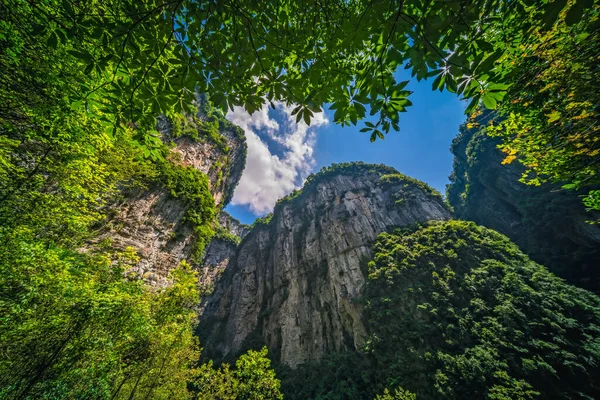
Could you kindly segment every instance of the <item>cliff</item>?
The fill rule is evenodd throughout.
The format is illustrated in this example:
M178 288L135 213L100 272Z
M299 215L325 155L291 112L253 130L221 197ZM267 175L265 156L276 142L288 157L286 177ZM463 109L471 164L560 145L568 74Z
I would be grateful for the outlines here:
M254 227L243 239L212 294L206 301L200 324L200 334L205 356L220 359L227 359L250 347L266 344L272 357L284 364L295 366L309 360L318 359L330 352L359 349L363 347L367 333L364 325L360 300L366 282L366 263L371 256L371 246L379 233L431 220L444 220L450 217L439 194L424 184L400 174L390 167L357 163L330 167L309 178L304 188L281 200L276 206L273 215L255 223Z
M302 365L295 369L280 367L284 395L287 400L321 399L372 400L386 388L411 392L419 399L548 399L599 398L600 386L595 378L600 372L600 354L597 350L598 327L600 322L600 298L588 291L570 285L527 257L506 236L472 222L452 220L430 222L424 226L389 234L381 234L374 245L365 292L365 317L369 330L367 351L330 354L321 360ZM406 394L392 398L415 398Z
M244 236L250 231L250 227L241 223L224 211L217 216L217 228L215 234L205 250L201 264L198 269L200 274L199 278L203 294L212 293L215 283L228 265L229 261L235 254L237 247Z
M453 173L450 178L452 183L447 187L447 199L454 209L456 217L473 221L507 235L526 253L534 260L544 265L556 274L581 287L596 291L600 291L600 226L588 223L588 221L598 219L597 215L586 212L578 193L561 189L561 184L545 184L539 187L529 186L518 181L525 169L517 162L502 166L503 155L496 147L498 141L477 130L461 127L461 133L454 141L451 149L455 157Z
M182 196L158 178L153 180L145 187L122 194L120 201L110 205L112 215L95 241L109 240L114 248L123 249L130 247L136 250L140 260L132 270L154 286L164 286L169 272L183 260L193 262L195 267L200 270L200 282L209 287L219 271L205 265L200 268L202 248L211 247L208 253L210 260L214 259L216 243L204 243L211 235L218 222L213 219L229 201L244 169L247 148L243 131L209 108L202 96L197 97L198 114L168 118L164 116L158 118L157 127L163 141L170 149L170 157L176 166L187 170L192 169L201 173L196 178L207 180L208 188L192 187L197 192L208 189L211 202L200 207ZM203 214L205 226L203 232L199 232L191 221L190 212ZM176 175L175 185L180 184Z

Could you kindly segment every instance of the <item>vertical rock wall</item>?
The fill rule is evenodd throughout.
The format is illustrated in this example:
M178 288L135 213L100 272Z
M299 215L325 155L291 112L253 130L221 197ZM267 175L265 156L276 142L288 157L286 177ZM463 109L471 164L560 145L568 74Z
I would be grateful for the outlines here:
M168 273L183 260L189 260L195 249L195 238L192 225L184 219L189 206L184 200L174 197L161 185L155 183L146 188L123 193L122 200L112 205L112 216L96 240L109 239L115 248L133 247L141 258L133 270L151 284L161 286L166 285ZM158 119L157 127L164 141L175 145L171 150L177 154L182 165L191 166L207 175L209 180L210 190L218 209L224 207L230 199L244 169L246 153L246 144L242 129L233 125L222 117L211 116L211 120L218 124L218 133L205 131L201 124L208 118L206 105L199 95L198 102L200 112L194 117L189 116L178 122L174 122L164 117ZM200 280L204 283L210 282L217 274L209 268L200 268L201 275ZM175 124L183 124L190 134L174 135Z
M200 324L202 341L207 356L222 359L233 356L247 348L267 344L272 357L290 366L317 359L330 352L352 350L362 347L366 336L360 301L366 278L366 263L371 255L370 246L378 234L391 229L428 221L448 219L450 215L439 196L423 184L401 175L395 175L399 179L381 180L382 175L398 173L389 167L361 164L352 164L332 169L309 180L303 190L278 203L270 222L258 224L246 235L206 303Z

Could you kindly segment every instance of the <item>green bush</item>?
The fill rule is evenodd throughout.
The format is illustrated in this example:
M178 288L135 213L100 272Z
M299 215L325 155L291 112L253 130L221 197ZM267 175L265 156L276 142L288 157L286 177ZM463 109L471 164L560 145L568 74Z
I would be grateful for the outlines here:
M164 160L159 167L159 181L169 192L173 197L181 199L186 202L187 209L186 216L186 220L193 225L196 238L196 246L194 254L194 258L197 260L201 259L205 247L210 241L214 233L213 228L214 219L217 213L215 203L209 188L209 181L207 175L196 169L192 166L184 166L169 160Z

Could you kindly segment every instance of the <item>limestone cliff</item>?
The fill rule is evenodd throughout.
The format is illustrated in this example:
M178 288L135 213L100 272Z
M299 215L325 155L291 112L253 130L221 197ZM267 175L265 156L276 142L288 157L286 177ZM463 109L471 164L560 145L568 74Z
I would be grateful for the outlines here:
M199 266L201 288L203 293L209 293L213 290L215 283L228 265L229 261L234 255L237 247L241 240L250 230L249 226L242 224L227 213L222 211L217 218L218 224L215 235L205 250L201 266Z
M168 272L183 260L191 261L195 248L196 239L193 228L186 218L189 204L183 200L174 196L158 182L152 182L147 187L124 193L120 201L110 206L112 214L97 241L109 239L114 247L123 249L129 246L136 250L140 258L133 270L151 284L159 286L166 284ZM211 111L200 95L197 103L199 110L198 115L182 117L175 120L164 117L158 119L157 128L162 135L162 141L172 146L171 150L182 166L191 166L207 175L209 183L209 189L218 210L228 203L245 167L246 147L245 138L242 130ZM217 271L195 265L201 272L200 281L206 285L215 278Z
M455 157L453 173L451 177L452 184L448 186L447 197L458 218L470 220L498 231L506 235L534 260L544 265L558 275L579 286L596 291L600 291L600 226L590 224L586 221L597 219L597 215L586 212L578 193L562 190L560 184L546 184L536 188L518 182L524 169L518 162L502 165L503 154L496 148L498 141L483 134L476 129L467 129L463 126L461 134L453 141L452 150Z
M248 348L266 344L272 357L285 364L295 366L308 360L318 359L330 352L358 349L363 346L366 335L360 300L365 286L366 262L371 256L371 246L378 233L431 220L444 220L450 217L439 194L424 184L400 174L390 167L356 163L331 167L309 178L303 189L278 202L272 216L259 220L242 241L206 303L200 324L200 334L205 356L226 359Z

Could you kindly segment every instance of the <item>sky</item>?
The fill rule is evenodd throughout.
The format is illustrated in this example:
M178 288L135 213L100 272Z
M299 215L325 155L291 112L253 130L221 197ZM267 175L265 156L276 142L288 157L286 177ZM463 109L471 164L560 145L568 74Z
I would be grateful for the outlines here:
M274 110L266 106L251 115L241 108L237 108L227 114L227 118L244 129L248 146L246 167L230 204L224 209L243 223L250 224L258 217L271 212L276 201L296 188L300 188L308 175L334 163L357 161L386 164L409 176L424 181L444 194L452 168L453 157L449 150L452 140L458 133L459 126L465 119L464 110L468 104L449 92L431 91L431 81L413 81L406 88L412 92L409 98L413 104L400 118L400 132L392 131L382 140L370 143L368 133L358 132L363 127L360 121L357 126L343 127L333 123L333 110L316 114L309 128L304 122L295 123L295 116L291 116L291 108L279 103Z

